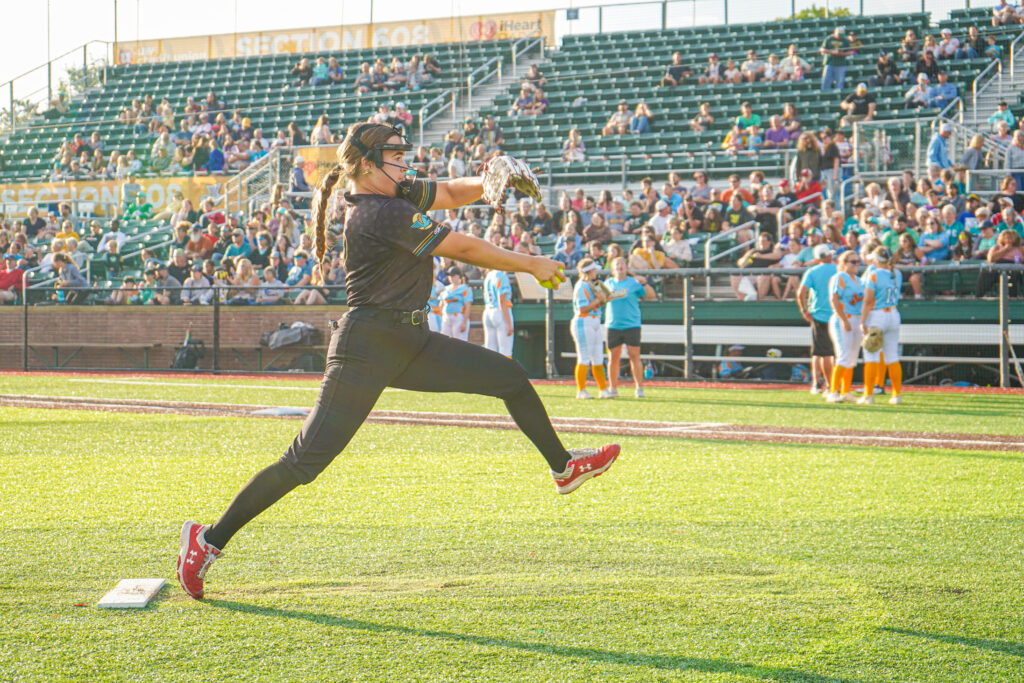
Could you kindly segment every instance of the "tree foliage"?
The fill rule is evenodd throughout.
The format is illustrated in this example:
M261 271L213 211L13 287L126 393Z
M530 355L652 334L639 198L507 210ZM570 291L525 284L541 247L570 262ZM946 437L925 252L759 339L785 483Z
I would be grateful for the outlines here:
M830 8L822 7L812 4L811 6L800 11L790 18L789 16L776 19L779 21L796 19L797 20L819 19L835 17L846 17L853 16L852 12L847 8L841 7Z

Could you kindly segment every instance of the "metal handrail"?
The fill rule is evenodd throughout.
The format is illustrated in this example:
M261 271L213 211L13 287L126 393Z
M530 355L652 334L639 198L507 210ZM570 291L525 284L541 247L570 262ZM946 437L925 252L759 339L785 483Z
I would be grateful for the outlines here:
M1012 84L1015 72L1015 59L1017 52L1016 45L1024 39L1024 32L1021 32L1011 43L1009 50L1009 60L1010 78Z
M519 56L528 53L536 44L540 43L541 53L541 59L543 59L544 43L544 36L535 34L535 36L527 36L519 39L514 42L511 47L511 54L512 72L514 76L517 69ZM524 47L519 50L518 46L527 41L531 41Z
M439 95L426 103L419 109L418 122L418 143L423 146L424 138L424 131L426 124L441 113L450 105L452 109L452 115L453 125L456 121L458 92L450 89L444 91ZM428 114L427 110L438 101L443 103L437 110ZM444 100L450 97L450 103L444 104Z
M973 118L977 121L978 113L978 98L991 84L997 77L1001 79L1001 61L995 58L972 82L972 104ZM994 69L995 71L984 84L980 83L987 73Z
M229 177L225 182L224 187L225 205L226 209L230 208L228 200L232 193L237 191L238 197L238 207L241 211L241 192L244 182L247 182L249 178L259 172L263 171L265 167L270 166L276 161L276 157L280 155L281 151L281 146L273 148L267 153L237 173Z
M503 57L499 55L492 58L476 69L467 76L467 94L466 105L467 109L471 109L472 105L472 100L473 88L484 83L496 74L499 83L501 82ZM474 81L474 77L481 71L485 72L479 79ZM488 71L493 63L496 63L496 67Z
M752 220L713 235L706 241L704 246L705 256L704 260L705 268L711 268L711 263L730 252L727 251L717 255L712 260L711 253L711 248L712 244L731 236L743 229L751 229L754 225L758 224L758 220ZM730 251L735 248L734 246Z

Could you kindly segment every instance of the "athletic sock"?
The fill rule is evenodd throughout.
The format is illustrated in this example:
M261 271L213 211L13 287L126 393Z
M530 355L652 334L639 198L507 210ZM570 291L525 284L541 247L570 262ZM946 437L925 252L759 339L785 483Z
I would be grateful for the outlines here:
M596 381L599 390L603 391L607 388L608 384L605 373L604 365L591 365L591 371Z
M890 363L887 367L892 385L893 395L898 395L901 393L902 385L902 368L900 362Z
M293 489L300 483L293 472L283 462L278 461L254 475L236 496L222 516L206 531L205 538L208 543L221 550L236 532L255 517Z
M554 473L564 473L570 457L552 426L547 412L534 387L528 382L524 382L524 386L517 392L504 399L507 410L517 425L541 453Z
M843 368L843 371L841 381L841 394L845 395L851 392L852 386L854 369L851 367Z
M876 367L880 364L868 362L865 362L863 371L864 381L864 395L869 396L873 395L876 379Z
M576 364L574 373L576 385L578 391L582 391L585 389L588 370L588 366L579 364Z
M833 369L829 389L831 393L839 393L840 389L841 381L843 374L843 368L837 364Z

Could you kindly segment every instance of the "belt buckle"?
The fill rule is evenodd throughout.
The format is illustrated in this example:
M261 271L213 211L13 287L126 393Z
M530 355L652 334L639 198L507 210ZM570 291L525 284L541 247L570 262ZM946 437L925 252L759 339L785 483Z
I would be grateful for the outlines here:
M410 314L410 318L409 322L414 326L423 324L426 320L426 314L425 310L421 309L421 310L412 311Z

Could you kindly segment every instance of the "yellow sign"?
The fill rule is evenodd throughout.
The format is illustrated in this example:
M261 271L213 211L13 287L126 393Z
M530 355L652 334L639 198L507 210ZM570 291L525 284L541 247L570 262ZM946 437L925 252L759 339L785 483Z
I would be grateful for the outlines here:
M540 11L357 25L211 35L115 43L116 61L120 64L134 64L282 54L332 52L355 49L462 42L475 42L543 36L548 45L554 42L554 11Z
M13 215L25 215L30 207L62 202L77 203L79 212L88 213L90 208L84 205L94 204L91 211L97 215L107 215L110 208L119 205L123 181L107 180L103 181L74 181L54 183L32 183L0 184L0 204ZM208 196L216 197L222 193L224 179L216 177L181 177L177 178L157 178L137 180L156 212L167 207L167 200L175 191L179 191L197 207L200 200Z
M307 183L311 186L317 185L322 177L326 175L337 162L337 151L338 145L300 147L295 149L296 153L304 159L303 170Z

